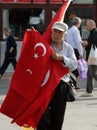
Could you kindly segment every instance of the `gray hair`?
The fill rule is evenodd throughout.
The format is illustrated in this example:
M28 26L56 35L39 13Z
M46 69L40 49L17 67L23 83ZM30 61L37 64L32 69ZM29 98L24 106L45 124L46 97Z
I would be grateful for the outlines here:
M87 23L88 23L94 27L96 27L96 22L94 20L91 19L87 20L86 24Z
M75 25L79 23L81 23L81 19L78 17L74 17L72 21L72 24Z
M11 34L11 29L9 28L4 28L3 30L7 32L10 32Z

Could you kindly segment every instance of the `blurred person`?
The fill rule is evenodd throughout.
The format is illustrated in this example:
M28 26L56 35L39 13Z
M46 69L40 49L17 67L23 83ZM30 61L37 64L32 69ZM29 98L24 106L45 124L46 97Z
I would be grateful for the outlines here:
M77 60L83 57L83 51L82 42L83 42L81 37L79 29L81 24L81 19L78 17L74 17L72 20L72 25L67 32L66 37L66 41L73 47ZM75 88L75 89L79 89L81 88L77 87L77 81L78 75L79 77L78 70L76 69L71 73L73 73L71 77L73 81Z
M83 47L85 47L86 53L86 61L88 61L89 54L91 49L91 47L93 44L96 48L97 46L97 30L95 21L90 19L91 20L87 20L86 22L86 26L87 30L89 30L90 33L88 37L87 42L86 40L83 44L82 43ZM86 92L80 96L86 97L90 97L93 96L93 92L92 94L94 85L94 79L97 80L97 65L88 65L87 79L86 88Z
M69 74L65 74L62 78L59 84L58 85L55 90L54 95L51 100L47 108L38 125L37 130L62 130L62 126L64 118L66 107L66 95L65 86L67 85L66 83L70 81L70 77ZM56 61L60 61L64 66L64 67L68 67L71 72L77 68L77 61L75 56L74 51L71 45L64 41L64 38L66 33L68 29L68 28L67 24L60 22L55 22L52 27L51 40L52 38L51 47L53 48L54 52L51 57L52 59ZM56 63L57 65L57 62Z
M5 37L6 35L5 45L6 43L5 48L5 56L2 66L0 68L0 78L1 78L7 68L10 63L12 64L14 69L15 69L17 63L16 59L17 51L17 46L16 42L14 38L11 34L11 30L7 28L4 28L3 32L4 32Z

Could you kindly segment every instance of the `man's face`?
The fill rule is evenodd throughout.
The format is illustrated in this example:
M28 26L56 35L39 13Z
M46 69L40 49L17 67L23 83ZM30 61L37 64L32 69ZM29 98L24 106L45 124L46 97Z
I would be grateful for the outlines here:
M81 24L81 22L78 23L78 28L80 28Z
M88 22L86 22L86 26L87 30L91 31L92 29L92 27L90 23Z
M9 32L5 30L3 31L5 36L8 36L9 34Z
M64 36L65 32L63 32L57 29L53 29L52 32L51 37L53 42L56 43L56 44L61 42L64 38Z

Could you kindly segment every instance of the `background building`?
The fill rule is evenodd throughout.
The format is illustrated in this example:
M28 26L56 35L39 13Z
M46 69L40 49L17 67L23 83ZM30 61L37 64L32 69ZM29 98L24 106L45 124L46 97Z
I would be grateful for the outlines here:
M56 12L61 6L65 0L0 0L0 65L1 65L4 55L4 41L3 28L8 27L10 27L13 34L17 41L18 47L18 57L19 55L19 54L25 30L31 26L33 25L36 29L38 29L41 34L43 33L50 22L52 18L56 13ZM82 25L80 29L81 33L83 39L86 39L88 35L88 31L84 28L86 27L84 26L87 19L94 19L96 22L97 24L97 0L76 0L72 3L71 3L66 13L64 20L70 27L71 25L71 21L74 16L77 16L81 18L82 20Z

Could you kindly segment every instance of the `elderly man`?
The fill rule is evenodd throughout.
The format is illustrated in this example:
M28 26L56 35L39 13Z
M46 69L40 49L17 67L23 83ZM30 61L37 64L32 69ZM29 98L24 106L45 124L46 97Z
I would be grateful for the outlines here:
M81 24L81 19L78 17L74 17L72 21L72 27L67 31L66 40L73 48L77 59L84 57L83 56L83 48L81 44L84 42L82 41L80 33L79 28ZM79 74L78 75L78 70L77 69L72 72L75 76L75 78L78 78ZM77 89L79 89L77 86L77 84L76 79L75 81L73 77L73 81L75 85L76 90Z
M50 102L48 107L43 116L38 125L37 130L61 130L62 128L66 106L66 93L65 89L66 83L70 81L70 79L69 75L64 75L61 80L60 82L56 88L55 92ZM63 65L64 66L68 67L71 72L77 68L77 61L74 52L73 47L72 49L71 45L64 41L64 38L66 33L68 29L68 28L67 24L60 22L55 22L52 27L51 39L52 39L51 47L53 48L54 52L51 57L53 59L51 60L60 61ZM57 62L56 63L57 65Z
M83 43L83 47L85 47L86 53L86 59L88 62L88 59L92 44L94 47L97 47L97 31L96 24L94 20L87 20L86 25L87 30L91 31L90 32L90 36L89 34L88 40ZM93 85L94 85L93 81L94 79L97 80L97 65L89 65L88 67L87 78L86 91L87 92L81 95L81 96L85 97L89 97L93 96L93 92L92 94L93 90Z

